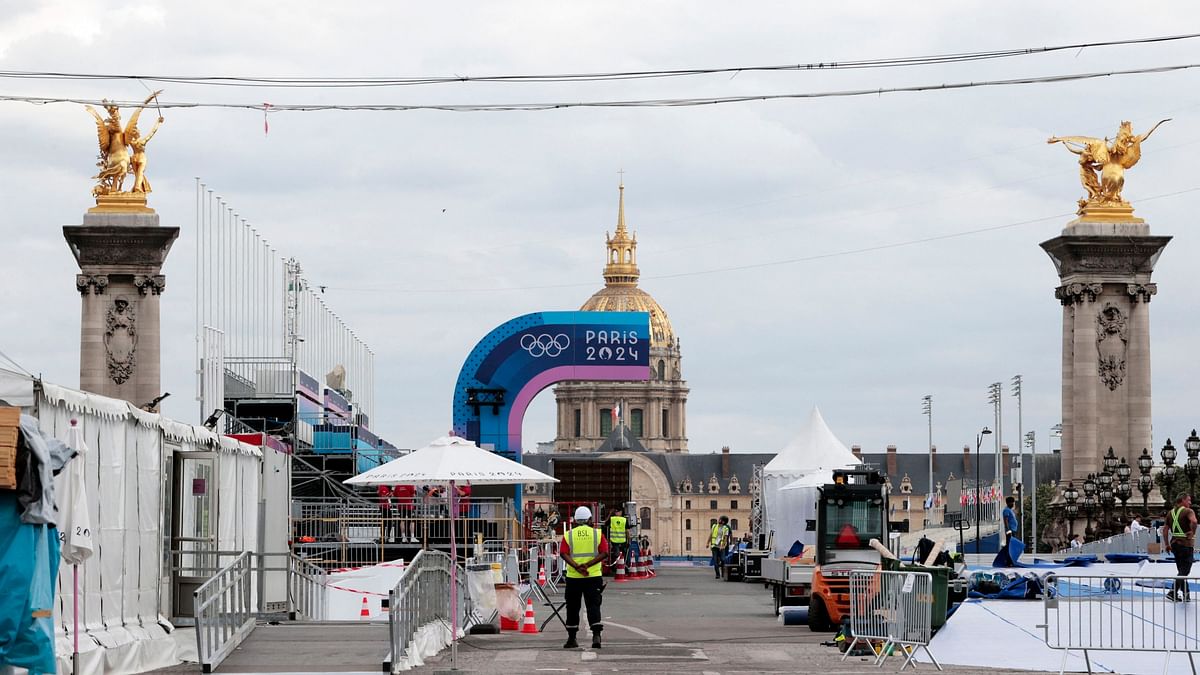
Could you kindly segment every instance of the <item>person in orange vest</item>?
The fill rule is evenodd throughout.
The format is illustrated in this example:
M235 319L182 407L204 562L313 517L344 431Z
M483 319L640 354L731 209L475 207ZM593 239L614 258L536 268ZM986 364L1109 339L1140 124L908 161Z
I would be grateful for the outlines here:
M609 546L601 531L592 525L592 513L587 506L579 506L574 513L575 526L564 534L560 547L560 553L567 566L565 591L566 615L565 626L569 636L562 648L567 649L579 647L576 638L579 627L581 599L586 608L587 616L592 636L592 648L601 648L601 634L603 630L601 607L604 584L602 574L602 561L608 556Z

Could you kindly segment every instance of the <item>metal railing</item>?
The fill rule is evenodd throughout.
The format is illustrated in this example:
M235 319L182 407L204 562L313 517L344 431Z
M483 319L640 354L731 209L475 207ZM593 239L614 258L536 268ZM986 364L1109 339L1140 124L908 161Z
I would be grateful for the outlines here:
M255 594L251 610L261 615L285 612L290 620L301 616L308 620L323 620L326 614L325 591L327 571L289 552L260 553L236 551L196 550L171 550L171 578L201 578L209 580L231 565L230 561L248 553L252 558L252 584ZM286 596L284 603L267 601L268 578L276 574L285 574ZM195 608L192 614L199 614Z
M384 665L388 672L398 672L402 663L409 658L415 634L423 627L433 622L451 622L451 592L456 593L457 626L461 629L470 613L469 595L466 591L466 573L462 570L458 570L456 587L452 589L450 572L452 563L450 556L439 551L422 550L403 571L396 585L389 593L389 619L390 653ZM451 635L452 644L456 636Z
M211 673L255 628L255 617L251 604L252 553L243 552L194 591L197 645L200 665L205 673Z
M1049 648L1063 650L1060 675L1071 651L1082 651L1089 673L1092 669L1089 651L1161 652L1166 654L1164 674L1169 667L1171 654L1179 652L1186 653L1195 673L1194 654L1200 651L1200 604L1170 599L1176 581L1181 580L1190 586L1200 582L1200 578L1096 576L1060 576L1052 574L1046 577L1043 598L1045 641Z
M1110 537L1086 543L1079 547L1062 549L1056 553L1060 555L1106 555L1111 553L1148 554L1150 544L1159 542L1157 531L1153 529L1148 529L1135 532L1131 532L1114 535Z
M843 662L849 656L855 645L861 642L870 645L877 643L876 665L882 665L883 661L897 649L906 659L899 670L903 671L913 661L920 647L939 670L943 669L927 648L932 637L932 615L934 600L931 574L923 572L855 571L850 574L850 625L852 640L842 658Z

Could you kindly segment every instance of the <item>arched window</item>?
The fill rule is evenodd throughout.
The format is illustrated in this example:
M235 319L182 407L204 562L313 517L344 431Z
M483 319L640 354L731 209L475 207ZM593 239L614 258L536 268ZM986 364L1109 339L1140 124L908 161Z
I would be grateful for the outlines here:
M639 511L639 527L643 530L651 530L651 509L648 507L641 507Z
M736 532L738 529L738 519L735 518L730 520L730 524L731 532Z
M657 365L657 376L658 380L665 380L665 361L660 359Z
M613 249L610 251L611 255L611 263L616 264L619 260L619 254L617 250Z
M690 530L692 527L692 521L689 517L689 519L685 519L685 530Z

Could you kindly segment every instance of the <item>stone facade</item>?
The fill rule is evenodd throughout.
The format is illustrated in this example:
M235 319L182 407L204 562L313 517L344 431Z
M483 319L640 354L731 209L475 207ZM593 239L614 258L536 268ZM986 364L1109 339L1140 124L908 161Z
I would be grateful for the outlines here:
M166 288L165 278L160 272L166 256L179 233L179 228L159 226L157 214L87 213L82 226L65 226L62 231L80 268L75 285L81 296L80 389L144 406L161 395L159 298Z
M1054 292L1063 308L1062 373L1062 470L1064 479L1082 480L1088 474L1103 471L1103 455L1112 447L1116 455L1134 462L1143 449L1151 446L1151 380L1149 302L1158 290L1150 278L1156 261L1171 237L1151 236L1145 223L1093 223L1077 220L1068 225L1060 236L1040 244L1054 262L1062 284Z

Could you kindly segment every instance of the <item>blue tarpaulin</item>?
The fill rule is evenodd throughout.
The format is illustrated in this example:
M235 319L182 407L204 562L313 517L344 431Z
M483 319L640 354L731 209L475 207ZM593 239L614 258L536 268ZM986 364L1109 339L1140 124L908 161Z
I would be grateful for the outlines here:
M24 667L34 674L56 672L53 619L54 594L60 557L57 529L47 525L24 524L20 520L17 492L0 490L0 589L5 589L0 595L0 666Z

